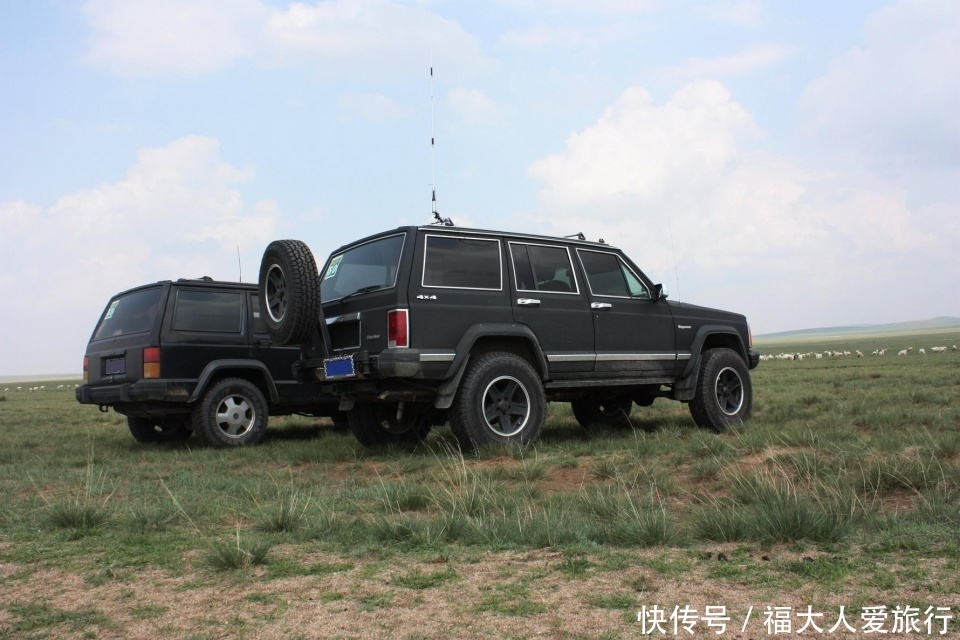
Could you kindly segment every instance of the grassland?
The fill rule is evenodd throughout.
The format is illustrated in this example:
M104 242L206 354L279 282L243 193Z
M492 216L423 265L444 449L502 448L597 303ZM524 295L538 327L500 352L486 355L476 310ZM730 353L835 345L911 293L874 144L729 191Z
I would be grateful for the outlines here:
M121 416L78 405L71 392L3 393L0 405L0 638L184 638L393 637L632 638L643 634L636 617L642 607L725 606L732 620L723 637L768 636L762 614L766 607L814 608L830 627L842 605L855 628L872 605L888 607L890 630L894 607L939 608L954 635L960 626L960 352L930 355L930 346L960 344L960 333L940 333L759 346L764 353L860 349L868 356L764 363L754 372L754 419L733 432L718 435L696 430L685 406L664 400L633 411L634 430L583 430L563 405L552 405L543 439L535 449L459 454L448 428L439 428L416 450L368 451L328 423L300 417L275 419L263 445L235 451L210 450L195 443L148 447L133 442ZM909 346L929 352L897 358L894 353ZM738 633L750 606L754 617L744 636ZM887 347L886 357L869 356L873 349Z

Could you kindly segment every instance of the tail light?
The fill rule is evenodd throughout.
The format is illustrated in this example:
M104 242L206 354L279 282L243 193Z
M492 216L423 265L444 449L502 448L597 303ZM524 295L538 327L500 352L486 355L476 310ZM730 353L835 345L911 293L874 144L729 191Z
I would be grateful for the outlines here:
M388 348L409 347L409 321L407 309L396 309L388 312Z
M161 378L160 363L160 347L148 347L143 349L143 378Z
M84 384L89 383L89 357L85 356L83 360L83 380Z

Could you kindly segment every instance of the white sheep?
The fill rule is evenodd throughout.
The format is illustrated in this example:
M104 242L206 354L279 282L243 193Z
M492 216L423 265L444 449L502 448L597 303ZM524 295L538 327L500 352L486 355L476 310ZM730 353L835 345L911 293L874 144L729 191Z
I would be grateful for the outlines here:
M926 352L924 348L920 348L919 350L919 354L924 355L926 354Z
M864 357L864 355L860 350L856 350L856 355L858 358L863 357Z
M947 349L945 346L938 346L936 347L932 347L931 350L932 353L945 353Z
M897 355L900 356L905 356L908 354L908 350L904 349L905 350L900 350Z

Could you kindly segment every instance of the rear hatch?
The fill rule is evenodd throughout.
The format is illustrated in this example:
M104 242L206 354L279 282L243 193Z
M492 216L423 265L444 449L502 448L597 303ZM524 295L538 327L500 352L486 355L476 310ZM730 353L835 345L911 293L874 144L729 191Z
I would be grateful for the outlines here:
M124 292L111 299L101 316L88 345L85 360L85 382L91 385L106 385L136 382L144 376L144 350L159 345L160 318L162 317L168 284L159 283ZM150 351L146 358L150 360Z
M323 273L321 284L321 295L324 316L330 337L333 357L350 355L359 351L366 351L374 355L391 346L396 346L397 331L406 331L405 326L397 323L397 311L403 302L397 281L407 233L399 231L361 242L331 256Z

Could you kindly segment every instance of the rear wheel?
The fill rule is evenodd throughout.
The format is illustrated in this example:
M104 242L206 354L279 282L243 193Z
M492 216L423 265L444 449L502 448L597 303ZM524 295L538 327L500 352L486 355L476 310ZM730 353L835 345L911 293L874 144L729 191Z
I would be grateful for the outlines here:
M304 242L296 240L279 240L270 243L264 253L261 261L258 284L261 317L272 339L280 346L303 343L309 341L320 315L320 280L313 254Z
M544 424L546 404L543 386L537 372L525 359L511 352L493 352L481 356L469 364L449 413L449 419L452 430L463 450L469 450L495 444L517 444L524 447L532 445L538 440Z
M182 416L168 416L159 418L145 417L128 417L127 421L129 430L136 441L147 444L152 443L178 442L187 440L192 434L189 418Z
M698 379L694 397L690 404L690 412L698 426L717 432L724 432L732 425L739 425L749 418L752 405L752 385L747 366L737 352L727 348L710 349L702 355Z
M612 398L585 397L571 402L571 408L574 415L579 424L586 428L596 425L606 426L616 428L628 428L632 425L629 417L634 400L629 396L617 396Z
M427 413L420 408L409 404L393 403L357 403L353 409L347 413L347 420L351 431L360 443L370 448L386 445L412 445L423 441L432 429Z
M226 448L254 444L260 441L264 436L268 421L268 413L266 400L257 386L247 380L239 378L227 378L216 383L206 391L195 408L192 416L194 431L213 447Z

